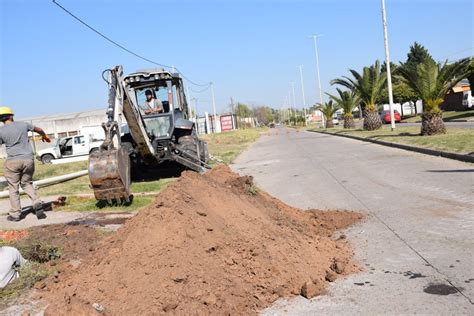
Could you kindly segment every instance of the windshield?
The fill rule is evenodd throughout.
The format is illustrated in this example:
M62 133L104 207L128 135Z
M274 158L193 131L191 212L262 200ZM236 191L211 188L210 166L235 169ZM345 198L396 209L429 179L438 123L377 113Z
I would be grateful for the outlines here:
M171 133L171 118L170 114L165 116L160 116L156 117L148 118L145 117L145 126L147 133L151 136L153 137L150 138L169 138Z
M162 104L164 113L169 113L170 109L168 98L168 92L166 86L161 86L157 87L148 87L140 89L135 89L136 98L140 111L142 115L146 115L145 111L150 110L150 105L153 106L157 102ZM176 96L176 86L172 86L172 101L175 108L179 107ZM146 92L151 92L154 99L158 101L151 102L147 102Z

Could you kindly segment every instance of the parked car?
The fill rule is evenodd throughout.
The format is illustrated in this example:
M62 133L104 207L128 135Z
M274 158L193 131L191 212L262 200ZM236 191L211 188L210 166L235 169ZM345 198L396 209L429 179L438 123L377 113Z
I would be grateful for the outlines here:
M336 118L333 117L332 121L334 125L339 125L339 120L340 119Z
M37 151L37 159L46 164L50 163L54 159L58 159L78 156L87 155L94 150L98 150L103 141L104 140L96 140L86 136L82 135L60 138L55 142L54 146L41 150Z
M380 115L382 122L386 124L390 124L391 122L390 111L388 110L383 110ZM396 110L394 110L394 118L396 123L402 122L401 121L401 117L400 113Z

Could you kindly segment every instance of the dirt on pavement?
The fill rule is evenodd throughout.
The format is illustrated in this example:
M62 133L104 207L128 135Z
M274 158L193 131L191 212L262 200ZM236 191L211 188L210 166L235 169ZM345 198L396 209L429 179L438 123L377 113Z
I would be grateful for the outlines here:
M116 232L105 238L78 264L60 268L59 273L45 283L40 294L49 305L45 313L49 315L66 314L157 314L170 312L180 314L254 314L281 297L303 295L309 298L322 293L328 282L358 269L344 235L335 232L361 219L358 213L339 211L302 211L289 206L254 187L251 177L240 177L225 166L218 166L203 176L189 171L157 196L153 204L130 219ZM84 243L85 252L90 246Z

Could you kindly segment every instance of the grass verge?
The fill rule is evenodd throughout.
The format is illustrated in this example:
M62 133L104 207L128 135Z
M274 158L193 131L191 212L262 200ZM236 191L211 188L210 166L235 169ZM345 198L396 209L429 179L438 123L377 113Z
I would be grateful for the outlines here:
M83 176L66 182L38 189L39 196L49 196L62 195L69 196L69 201L65 207L58 208L61 210L88 211L108 211L117 210L118 208L131 211L142 207L151 202L153 198L147 197L136 197L132 206L125 206L101 208L96 206L94 199L74 197L73 195L80 194L91 194L93 193L89 186L89 180L87 176ZM269 128L258 128L256 129L246 129L216 134L204 135L202 138L208 142L210 154L227 164L231 163L236 157L252 143L264 132ZM50 164L46 165L36 161L36 168L34 180L43 179L87 169L87 161L69 163L57 165ZM176 179L173 178L165 178L160 180L139 182L132 182L131 189L132 193L151 192L159 192ZM3 167L4 159L0 163L0 174L3 174Z
M0 240L0 246L9 246L17 248L22 255L28 262L19 269L20 277L12 282L7 286L0 290L0 305L5 304L9 301L18 297L27 290L33 287L35 283L44 279L56 271L52 266L48 266L44 264L61 256L61 250L57 247L38 241L34 241L30 243L26 244L16 240L8 241Z
M468 110L466 111L449 111L443 112L443 119L446 123L447 122L458 120L473 119L474 117L474 110ZM410 123L421 122L421 117L420 115L416 115L405 119L402 119L402 122Z
M447 128L447 133L442 135L424 136L420 136L420 127L412 126L414 127L398 126L394 132L391 131L390 126L383 126L381 129L373 131L365 131L361 129L343 129L341 127L330 129L318 129L314 131L323 131L336 134L340 134L356 136L366 138L410 145L432 149L467 154L474 152L474 130L467 128Z
M262 133L268 131L268 128L257 128L253 129L246 129L238 130L216 134L210 134L202 136L202 137L208 144L209 153L214 157L226 164L230 163L243 151L252 143L258 139ZM211 165L217 163L211 161Z
M137 196L133 198L133 203L126 203L122 204L108 205L102 202L98 202L94 197L69 196L66 201L65 205L54 209L57 211L66 211L89 212L114 212L118 211L123 212L131 212L136 211L149 205L153 201L154 197L152 196Z

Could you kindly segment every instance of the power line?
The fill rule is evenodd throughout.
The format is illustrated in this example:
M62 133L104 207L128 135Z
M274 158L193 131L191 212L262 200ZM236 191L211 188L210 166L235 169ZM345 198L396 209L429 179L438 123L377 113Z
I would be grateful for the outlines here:
M461 53L463 53L467 51L472 51L472 47L468 48L455 52L445 56L447 58L452 56L457 55Z
M70 11L64 7L55 0L52 0L52 2L76 20L88 28L92 31L106 40L111 43L123 50L136 57L143 60L156 65L167 68L174 68L179 73L180 73L183 78L184 79L197 86L210 86L209 82L205 84L200 84L193 81L188 78L181 72L175 67L159 63L138 54L118 43L91 26L75 15Z
M193 89L188 87L189 90L195 93L201 93L206 91L210 88L210 84L207 84L209 85L205 88L200 90L197 90L197 91Z

